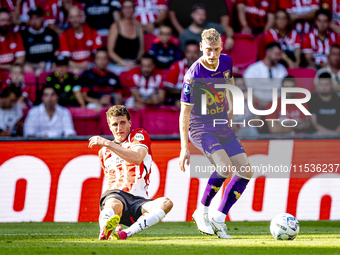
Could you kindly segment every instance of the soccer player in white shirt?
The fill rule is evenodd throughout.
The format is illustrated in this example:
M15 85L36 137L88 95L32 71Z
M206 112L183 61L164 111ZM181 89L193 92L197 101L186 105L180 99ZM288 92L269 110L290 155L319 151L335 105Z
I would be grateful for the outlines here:
M112 141L96 136L90 138L89 147L96 145L104 147L99 152L100 162L105 174L105 191L102 195L100 201L101 212L99 218L100 232L99 239L102 240L112 239L117 240L125 239L161 221L172 208L173 205L170 199L163 197L153 200L149 199L148 194L148 188L152 162L151 141L145 129L139 128L131 131L131 119L128 111L123 105L115 105L108 110L106 114L109 127L112 132L115 139ZM119 223L130 227L122 231Z

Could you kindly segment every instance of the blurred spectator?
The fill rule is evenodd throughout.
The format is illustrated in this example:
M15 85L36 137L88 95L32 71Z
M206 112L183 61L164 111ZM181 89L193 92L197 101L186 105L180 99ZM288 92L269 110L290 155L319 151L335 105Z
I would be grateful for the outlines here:
M108 37L108 52L110 57L115 63L110 63L108 69L118 75L122 72L135 68L137 65L137 63L144 52L144 38L142 29L141 25L138 21L133 18L134 8L134 2L131 0L125 0L122 4L121 15L121 19L110 26L110 31Z
M305 115L301 111L295 104L286 104L286 114L282 116L281 107L281 98L278 98L277 107L275 111L271 114L266 117L268 128L270 133L293 133L291 134L298 133L306 133L310 125L310 117ZM292 88L296 87L294 77L290 76L286 76L282 81L282 88ZM287 93L286 96L287 99L292 99L296 98L295 93ZM294 126L296 123L296 127L285 127L281 125L281 121L290 119L288 120L296 120L289 122L290 121L285 121L285 125ZM302 104L307 110L308 110L307 104ZM276 121L269 121L274 120Z
M274 24L274 14L276 10L275 1L271 0L236 0L238 17L241 27L241 33L248 34L252 34L256 35L260 33L265 32L272 28Z
M204 4L206 8L206 21L216 23L222 25L225 31L230 30L230 34L226 32L229 37L233 37L233 30L229 26L229 13L224 0L213 0L213 4L211 0L171 0L169 3L169 17L173 26L177 31L179 35L192 23L192 19L190 16L194 4Z
M142 25L143 30L147 33L154 33L155 29L159 26L158 25L165 21L167 17L168 6L165 0L135 0L136 8L134 15L134 19L135 17Z
M181 48L184 53L185 50L186 42L195 40L199 43L201 40L201 32L205 29L214 28L220 33L225 32L228 36L226 40L224 45L225 49L232 49L234 42L233 37L233 33L232 29L228 26L228 28L222 26L216 23L210 22L206 22L206 8L204 4L194 4L192 7L191 17L193 21L190 26L183 31L180 35Z
M172 29L169 25L163 24L158 28L160 29L159 34L159 38L156 38L153 42L151 48L149 52L155 59L155 64L158 69L169 69L171 65L176 61L181 59L182 56L178 41L172 37Z
M78 75L84 71L87 70L93 58L93 55L98 48L102 47L101 37L97 34L96 30L91 29L88 25L81 23L82 18L80 9L76 6L69 8L69 20L71 27L66 30L60 37L60 50L62 54L70 58L70 69L74 74Z
M6 0L6 4L5 6L10 9L13 14L13 24L22 26L24 29L25 27L29 21L29 11L34 8L38 6L36 0ZM14 12L13 10L14 7Z
M330 10L332 13L332 20L330 26L331 29L337 33L340 33L340 9L339 7L340 3L338 0L334 1L335 0L321 0L321 6L323 9Z
M50 85L47 85L42 88L42 103L39 105L34 107L29 111L25 121L24 128L24 137L48 137L50 138L74 136L76 133L74 129L72 117L68 109L63 107L58 104L58 92L54 86Z
M338 42L337 36L334 32L329 30L329 27L331 19L331 11L321 9L317 11L315 21L316 28L308 34L304 35L302 43L302 53L304 53L305 58L308 65L315 68L319 68L327 66L327 57L329 53L330 46Z
M250 126L247 124L249 120L252 120L259 119L259 117L255 115L249 110L248 103L247 89L245 85L244 81L242 77L235 77L235 86L236 86L242 90L244 97L244 114L240 115L235 114L233 119L233 123L232 127L233 131L238 135L236 136L258 136L259 132L257 128L255 127ZM245 124L240 124L243 123Z
M328 64L326 67L319 69L319 70L316 74L314 81L315 86L316 86L318 82L318 78L322 73L327 72L332 76L333 89L336 93L337 91L337 95L340 96L340 46L337 44L335 44L330 47L330 52L328 56Z
M44 5L45 17L45 26L47 26L53 30L59 35L60 35L70 26L68 20L69 22L69 14L70 10L73 6L77 6L80 10L84 9L82 4L74 0L50 0ZM84 13L81 13L81 20L83 21L84 17Z
M316 92L312 94L311 100L308 103L309 110L312 114L311 118L312 126L314 127L315 131L321 134L340 134L340 99L332 90L332 86L331 75L328 73L322 73L319 77L318 83L316 87Z
M22 124L21 120L23 116L22 110L17 102L21 95L20 89L16 87L10 86L4 89L4 90L0 92L0 136L11 136L18 135L17 131Z
M98 34L101 36L107 36L111 25L114 21L118 21L120 18L119 12L121 5L119 0L80 0L85 6L86 23L93 29L97 30Z
M183 84L183 80L184 76L187 71L195 61L199 58L200 54L199 45L196 41L188 41L186 47L186 49L184 53L185 57L184 59L178 61L171 65L166 81L163 82L166 90L166 100L165 104L170 105L174 105L178 108L180 108L180 95L182 90Z
M10 28L11 24L10 19L10 14L7 8L2 7L0 10L0 68L5 69L9 69L12 63L19 63L23 64L25 61L25 50L22 41L22 39L19 33L14 33Z
M154 59L150 54L146 53L141 57L141 67L130 71L128 78L130 81L131 91L135 101L135 107L138 108L145 106L154 106L159 105L163 103L165 99L165 91L163 88L163 73L159 70L155 68Z
M122 88L118 77L114 74L106 70L109 61L108 54L105 48L100 48L102 49L98 49L95 55L95 66L90 70L85 71L81 76L79 80L79 84L81 85L84 98L88 108L100 108L103 106L110 106L114 104L118 105L122 104Z
M26 53L26 62L24 67L24 71L35 72L38 77L42 71L48 71L52 69L52 62L55 57L58 53L59 47L59 42L58 35L52 30L48 28L43 28L44 16L44 12L41 7L37 7L30 10L29 13L30 18L29 21L29 28L21 32Z
M281 86L281 82L284 77L287 76L287 70L283 65L279 63L282 57L282 52L279 44L275 42L266 45L266 55L264 59L257 62L249 66L245 71L243 75L244 80L247 87L253 87L253 93L254 103L258 104L262 108L272 101L273 93L272 89L275 88L279 89ZM278 97L280 92L278 91Z
M300 66L301 58L301 44L300 40L301 40L300 36L295 29L292 30L289 28L290 20L289 14L284 10L278 10L275 15L275 19L274 28L269 30L265 34L265 45L272 42L277 42L280 44L282 51L282 61L285 66L291 68L296 68Z
M7 85L19 88L21 92L21 95L18 100L18 104L20 105L22 109L26 109L27 107L31 107L34 105L33 104L30 99L29 96L31 89L31 85L27 85L25 82L24 78L24 74L23 65L21 64L16 63L11 66L8 78L6 81ZM35 86L35 85L36 84L32 85Z
M50 75L46 78L46 84L54 86L57 89L59 97L59 104L62 106L80 106L85 107L85 101L81 92L81 87L78 81L78 77L69 72L68 71L69 67L67 58L61 55L59 55L55 61L56 65L56 69L54 73Z
M291 20L294 25L294 28L299 32L297 33L304 34L309 33L313 24L317 10L320 9L319 2L319 0L311 0L307 1L299 0L277 0L277 9L284 9L289 13L290 17Z

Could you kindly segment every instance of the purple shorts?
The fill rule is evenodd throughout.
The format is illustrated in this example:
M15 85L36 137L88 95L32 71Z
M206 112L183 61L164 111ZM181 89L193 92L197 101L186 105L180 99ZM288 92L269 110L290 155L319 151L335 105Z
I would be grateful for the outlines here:
M234 133L226 135L221 135L215 134L211 132L205 132L203 133L197 133L193 136L189 136L191 143L205 155L209 158L213 153L221 149L225 150L229 157L237 155L241 153L246 153L238 137Z

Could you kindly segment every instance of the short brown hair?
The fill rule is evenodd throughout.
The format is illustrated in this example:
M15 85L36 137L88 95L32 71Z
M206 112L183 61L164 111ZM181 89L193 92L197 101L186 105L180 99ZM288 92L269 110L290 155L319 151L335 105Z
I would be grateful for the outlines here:
M125 107L126 106L120 105L115 105L111 107L110 107L106 113L107 121L109 125L110 123L110 118L116 116L126 116L129 122L130 118L131 119L130 115L128 111Z
M202 31L201 38L202 42L205 41L210 44L216 42L221 39L221 37L220 33L218 33L216 29L212 28L208 29L206 29Z

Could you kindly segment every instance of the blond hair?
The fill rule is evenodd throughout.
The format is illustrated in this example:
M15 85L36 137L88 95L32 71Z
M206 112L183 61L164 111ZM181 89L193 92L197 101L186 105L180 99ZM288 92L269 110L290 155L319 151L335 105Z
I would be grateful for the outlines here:
M219 41L221 38L220 32L219 34L216 30L217 29L211 28L210 29L206 29L202 31L201 38L202 42L204 41L209 44L212 43Z
M126 116L129 121L131 119L130 115L128 111L125 107L126 106L120 105L115 105L111 107L110 107L106 113L107 121L109 125L110 123L110 119L111 117L120 116Z

